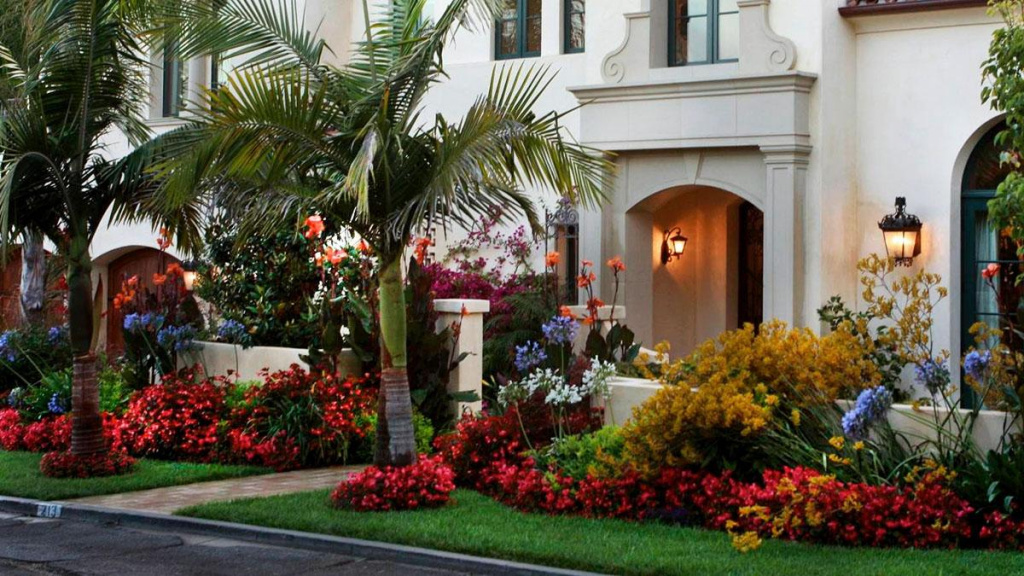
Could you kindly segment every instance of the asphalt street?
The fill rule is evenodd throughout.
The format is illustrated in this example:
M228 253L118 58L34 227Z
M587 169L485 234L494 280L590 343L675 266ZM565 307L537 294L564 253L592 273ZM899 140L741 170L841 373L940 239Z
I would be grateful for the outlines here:
M380 561L223 539L159 531L147 531L95 524L0 515L0 576L92 576L105 575L158 576L215 576L226 575L261 576L383 576L387 575L418 576L451 576L457 573L419 567L414 565Z

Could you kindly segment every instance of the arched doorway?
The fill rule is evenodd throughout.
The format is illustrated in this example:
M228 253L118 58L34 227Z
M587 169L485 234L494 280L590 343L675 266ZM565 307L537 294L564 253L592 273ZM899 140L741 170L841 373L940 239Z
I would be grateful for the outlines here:
M643 308L650 310L650 340L644 338L644 345L651 346L663 340L671 343L673 357L683 356L708 339L748 323L760 325L764 316L764 215L756 205L733 193L712 186L681 186L665 190L646 199L627 213L627 225L636 232L628 237L638 240L626 248L632 262L641 263L645 258L652 262L649 281L638 278L628 287L626 304L631 327L635 318L645 316ZM660 257L660 247L667 231L679 228L688 239L683 257L664 263ZM633 266L634 274L641 274L642 266Z
M178 259L164 252L150 248L139 248L121 256L109 263L108 268L109 286L107 290L107 327L106 332L107 354L114 358L124 352L123 321L123 313L113 307L114 297L121 291L122 283L134 276L138 276L140 292L146 289L153 289L153 275L165 272L169 264L180 263Z
M961 275L961 346L964 352L974 344L974 338L970 333L971 326L980 321L995 327L1000 326L1000 317L1015 313L1024 293L1017 281L1021 268L1015 245L1005 232L993 228L988 219L988 202L995 197L997 189L1011 169L1001 161L1001 149L996 143L996 135L1007 127L1001 121L983 136L969 157L964 175L961 192L961 242L962 252ZM998 296L982 278L981 273L989 264L999 264L1002 270L995 280ZM963 399L965 405L970 406L974 398L966 387ZM1005 331L1007 339L1017 338L1010 332Z

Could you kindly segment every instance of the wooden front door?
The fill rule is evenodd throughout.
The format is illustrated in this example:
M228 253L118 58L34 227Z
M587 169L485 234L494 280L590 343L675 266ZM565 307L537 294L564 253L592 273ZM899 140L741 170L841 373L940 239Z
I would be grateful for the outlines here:
M123 315L120 310L114 310L113 299L122 289L122 283L133 276L139 276L139 293L147 289L153 289L153 275L165 272L170 263L180 263L176 258L158 250L149 248L141 248L122 256L110 263L109 268L107 298L107 355L112 358L120 355L124 352Z
M763 321L764 235L764 213L749 202L744 202L740 207L739 213L740 233L739 240L738 301L737 305L738 327L742 328L747 323L753 324L757 330Z

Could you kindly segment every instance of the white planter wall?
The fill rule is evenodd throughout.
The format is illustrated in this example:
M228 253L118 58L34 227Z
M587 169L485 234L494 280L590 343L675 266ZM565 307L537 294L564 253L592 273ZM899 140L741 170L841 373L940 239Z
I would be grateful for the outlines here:
M611 381L612 398L607 403L612 408L605 413L606 423L621 425L631 416L634 408L638 407L662 388L662 384L652 380L617 377ZM914 444L935 440L936 436L934 422L944 420L949 411L939 408L923 407L916 411L911 405L895 404L889 412L889 421L894 429L904 434ZM973 434L978 449L984 452L998 447L1000 440L1012 417L1009 413L997 411L981 411L974 425ZM1010 433L1021 433L1021 426L1019 421L1009 428ZM958 409L958 414L962 422L967 417L968 411ZM845 410L853 403L849 401L839 401L838 404ZM956 428L951 422L946 428L951 432Z
M309 368L300 358L309 352L305 349L277 347L254 347L247 349L231 344L211 342L197 342L202 349L189 357L185 363L197 362L204 366L207 374L213 376L226 376L229 372L236 373L240 380L249 380L258 379L261 371L266 369L272 372L289 369L293 363L305 368ZM339 370L341 375L358 374L361 370L361 364L357 356L350 350L346 350L341 353Z

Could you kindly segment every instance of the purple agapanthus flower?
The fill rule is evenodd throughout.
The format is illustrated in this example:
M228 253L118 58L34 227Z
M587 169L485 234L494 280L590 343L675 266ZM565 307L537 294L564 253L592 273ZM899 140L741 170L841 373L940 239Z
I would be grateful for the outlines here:
M518 371L523 374L540 365L548 358L546 353L537 341L531 341L525 345L516 347L516 352L515 365Z
M968 353L964 360L964 368L967 375L977 382L984 382L988 368L992 358L990 351L979 352L975 350Z
M891 406L893 401L892 393L882 385L875 388L864 390L858 397L853 408L844 414L841 422L846 436L855 440L861 440L867 437L870 427L875 423L885 418L888 410Z
M58 393L54 393L48 403L48 408L51 414L57 415L61 415L67 412L65 404Z
M195 350L197 346L194 341L197 334L195 328L190 325L185 325L181 326L168 326L160 330L157 334L157 341L160 346L168 349L172 349L176 352L187 352Z
M579 330L579 323L573 318L566 316L555 316L546 323L542 325L542 331L546 340L551 344L558 345L572 344L575 340Z
M950 381L950 375L949 370L945 362L939 363L932 360L928 360L915 366L915 379L933 394L946 388Z

